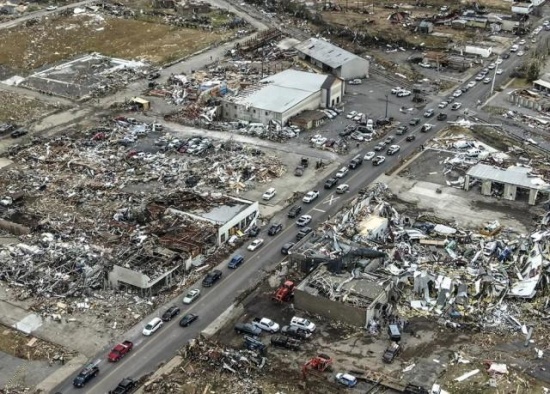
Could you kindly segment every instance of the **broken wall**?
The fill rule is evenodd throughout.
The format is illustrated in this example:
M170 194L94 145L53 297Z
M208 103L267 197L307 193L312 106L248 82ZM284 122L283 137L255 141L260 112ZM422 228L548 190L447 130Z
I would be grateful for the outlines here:
M326 318L343 322L358 327L365 327L367 323L366 318L366 311L340 302L330 300L326 298L313 295L303 290L295 289L294 296L294 304L297 309L304 310L312 314L316 314Z

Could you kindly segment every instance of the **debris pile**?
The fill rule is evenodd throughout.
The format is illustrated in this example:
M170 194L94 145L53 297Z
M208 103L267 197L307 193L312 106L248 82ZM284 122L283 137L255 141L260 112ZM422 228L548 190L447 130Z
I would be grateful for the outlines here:
M222 347L215 343L196 339L191 341L183 351L184 359L177 373L173 373L168 376L163 376L146 383L144 387L144 392L151 393L164 393L173 390L185 391L184 387L205 387L204 391L214 387L227 393L255 392L265 386L258 377L268 373L267 359L250 350L240 350ZM208 375L208 379L203 378Z
M322 225L317 235L304 244L299 252L295 251L293 257L307 273L322 264L308 279L309 285L317 289L321 296L340 301L361 308L367 308L373 286L386 287L399 298L397 315L408 318L415 316L432 316L445 326L458 329L486 330L492 332L522 332L530 339L533 321L550 318L550 300L548 296L550 277L550 232L547 225L539 225L531 234L520 234L495 222L486 223L477 229L461 229L452 223L420 215L416 219L398 213L389 202L392 197L385 185L378 184L357 198L329 222ZM371 286L359 285L362 281L371 282Z
M3 233L20 237L14 244L0 247L0 279L9 285L9 294L13 299L33 301L33 309L44 316L59 320L65 316L81 313L93 314L115 325L119 322L130 325L154 306L160 304L175 288L180 275L195 266L214 263L231 251L217 244L217 224L201 222L178 212L207 212L221 205L230 206L236 202L224 194L237 194L282 175L287 170L279 159L265 154L260 150L230 141L222 143L201 137L179 139L160 129L159 125L147 125L128 118L118 118L113 122L88 130L82 138L59 137L51 139L33 139L29 144L17 146L9 152L15 166L0 173L0 228ZM138 273L144 282L154 284L146 288L124 280L126 270ZM186 280L198 279L198 275L186 273ZM112 288L126 289L124 293L113 293Z

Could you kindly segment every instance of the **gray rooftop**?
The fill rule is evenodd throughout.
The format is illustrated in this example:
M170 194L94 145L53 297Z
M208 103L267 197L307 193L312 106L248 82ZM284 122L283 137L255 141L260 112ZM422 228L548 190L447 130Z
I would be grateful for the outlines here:
M295 49L304 54L333 68L337 68L352 60L357 58L361 59L360 57L328 42L317 38L311 38L295 46Z
M262 85L252 87L242 91L236 96L227 98L233 102L243 104L248 104L252 107L257 109L282 113L286 111L320 91L324 83L330 76L319 74L311 73L289 69L277 74L267 77L261 81Z
M223 205L215 207L210 210L206 212L191 212L194 214L201 217L220 224L224 224L233 218L238 214L250 205L243 203L233 202L229 205Z
M530 175L531 168L512 166L506 169L502 169L484 164L477 164L468 170L467 175L476 178L490 180L496 182L510 184L525 188L534 189L548 189L550 185L539 177Z

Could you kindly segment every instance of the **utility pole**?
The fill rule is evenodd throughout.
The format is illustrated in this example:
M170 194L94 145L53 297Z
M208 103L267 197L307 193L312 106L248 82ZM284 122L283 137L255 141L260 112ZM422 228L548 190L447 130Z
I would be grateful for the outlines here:
M385 118L389 117L388 116L388 96L386 93L385 97L386 99L385 114Z

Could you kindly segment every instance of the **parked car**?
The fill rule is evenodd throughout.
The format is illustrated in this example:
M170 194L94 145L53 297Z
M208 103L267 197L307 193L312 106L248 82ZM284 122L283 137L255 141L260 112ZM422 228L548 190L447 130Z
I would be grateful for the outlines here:
M294 338L303 340L308 338L312 336L312 332L308 331L296 326L283 326L281 330L281 334L284 335Z
M383 156L377 156L372 160L372 164L375 166L378 166L382 164L385 160L385 157Z
M330 189L335 186L338 182L338 179L333 177L331 177L325 181L324 188L326 189Z
M414 134L410 134L412 135L408 135L406 138L407 143L408 142L412 142L413 141L417 138L416 137Z
M25 135L28 134L28 131L24 129L19 129L14 131L10 134L11 138L17 138Z
M293 218L297 217L300 213L303 207L295 205L291 207L286 217Z
M166 310L163 314L162 316L162 320L166 322L172 320L173 317L179 315L180 311L180 308L176 306L172 306Z
M491 63L486 67L490 70L491 70L495 68L496 68L496 64L495 63Z
M148 336L152 335L154 333L163 326L163 322L160 318L156 317L155 317L143 328L142 333L143 335Z
M388 348L385 351L382 357L384 363L392 363L397 356L398 356L402 349L402 348L398 343L394 342L392 342Z
M309 332L312 333L316 330L316 325L312 322L307 319L296 316L293 316L290 322L290 325Z
M253 238L257 236L260 232L261 231L259 227L257 225L253 225L253 226L249 228L248 232L248 236L251 238Z
M391 90L391 94L396 94L400 91L404 89L401 87L396 87L392 89Z
M369 161L373 159L375 157L375 153L374 151L370 151L365 154L364 159L365 161Z
M422 132L426 132L430 131L433 127L433 125L427 123L423 125L420 131Z
M347 184L340 184L336 189L336 193L338 194L342 194L349 190L349 185Z
M435 113L433 109L427 109L424 113L424 117L428 118L434 116L434 112Z
M349 388L355 387L357 384L357 378L350 374L344 373L338 373L335 378L337 382Z
M463 93L463 91L459 89L457 90L454 92L453 91L453 96L456 98L460 97Z
M254 336L258 336L261 335L262 331L261 329L257 327L250 323L238 323L234 326L234 330L235 330L237 334L245 334Z
M186 295L183 299L183 303L186 304L190 304L196 300L200 295L201 294L200 289L191 289Z
M447 107L448 106L448 102L444 101L442 102L438 105L439 106L437 107L442 109Z
M476 82L475 81L471 81L467 84L468 88L473 88L476 84Z
M262 199L268 201L272 199L276 194L276 189L274 188L270 188L262 195Z
M352 159L348 165L348 168L351 169L355 169L361 165L363 161L363 159L361 155L358 155L353 158Z
M308 215L303 215L297 220L296 225L300 227L303 227L307 225L311 222L312 218L312 216Z
M421 121L421 119L419 118L414 118L409 121L409 125L414 126L418 125Z
M298 240L300 240L313 231L314 230L310 227L302 227L300 231L297 233L296 238Z
M186 327L188 326L198 319L198 315L193 313L189 313L185 315L184 315L178 324L182 327Z
M239 267L244 261L244 257L241 255L236 255L232 257L228 264L228 268L233 269L235 269Z
M300 341L296 339L290 338L288 336L276 335L271 338L271 344L276 347L280 347L293 350L300 350L301 346L299 345L301 345Z
M271 333L275 333L279 331L280 327L279 324L268 318L262 317L264 318L262 318L257 317L252 320L252 324L257 327L264 331Z
M374 149L376 152L381 151L385 148L386 144L386 143L382 141L378 143L374 148Z
M262 238L259 238L255 240L247 247L247 250L252 251L254 251L262 245L264 241Z
M290 253L291 248L296 244L292 242L288 242L284 244L281 249L281 254L285 255L289 255Z
M404 97L409 96L411 95L411 91L407 90L402 90L396 93L397 98L398 97Z
M352 119L357 115L357 111L351 111L350 114L349 112L347 116L346 114L346 118L348 119Z
M491 78L485 78L484 80L483 78L483 83L486 84L492 83L490 82L492 81Z
M268 231L268 235L273 236L279 233L283 229L283 225L280 223L275 223L271 225Z
M460 102L456 102L452 104L451 109L452 111L457 110L461 108L462 104Z
M213 270L206 275L202 282L202 286L205 287L210 287L217 282L217 281L221 279L222 275L222 271L218 270Z
M438 122L439 121L443 121L446 120L448 116L447 115L446 113L439 113L437 117Z
M137 382L131 378L124 378L117 386L114 390L108 392L111 394L129 394L133 392L137 385Z
M46 7L46 11L53 11L57 9L58 7L53 5L49 5L51 6Z

